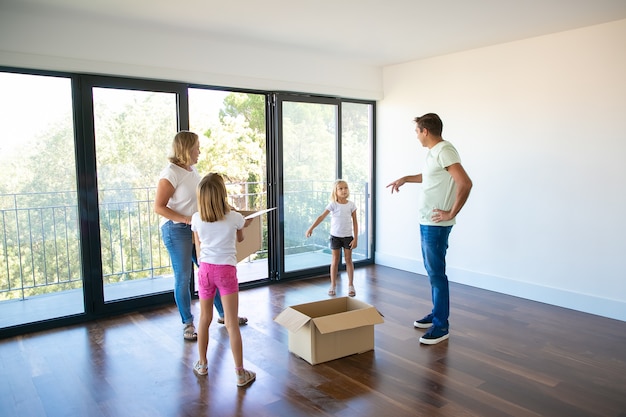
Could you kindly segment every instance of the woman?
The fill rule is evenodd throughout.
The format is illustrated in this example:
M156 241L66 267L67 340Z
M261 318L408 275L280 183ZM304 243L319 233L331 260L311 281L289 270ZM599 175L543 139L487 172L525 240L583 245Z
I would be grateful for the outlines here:
M170 163L160 174L156 192L154 209L162 218L160 224L163 241L169 253L174 274L174 296L184 326L183 335L186 340L197 340L197 335L191 310L191 298L190 283L193 272L192 259L194 252L191 227L191 215L197 211L196 189L201 178L194 166L197 162L200 154L200 146L198 134L188 131L180 131L174 137L170 154L168 158ZM216 295L214 302L219 314L218 322L223 322L224 313L220 297ZM246 317L240 317L238 323L243 324L248 321Z

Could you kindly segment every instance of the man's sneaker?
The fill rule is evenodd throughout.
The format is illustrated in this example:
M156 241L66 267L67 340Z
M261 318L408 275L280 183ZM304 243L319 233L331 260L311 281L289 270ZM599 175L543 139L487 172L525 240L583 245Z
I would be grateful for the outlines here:
M443 341L449 338L449 333L448 329L439 329L432 327L419 339L420 343L431 345L433 345Z
M433 316L434 315L430 314L421 319L417 320L413 323L415 328L419 328L426 329L432 327Z

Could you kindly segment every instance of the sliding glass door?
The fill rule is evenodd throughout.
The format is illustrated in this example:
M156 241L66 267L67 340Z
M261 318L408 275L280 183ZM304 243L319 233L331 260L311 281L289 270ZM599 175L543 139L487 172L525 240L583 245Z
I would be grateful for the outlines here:
M85 313L78 215L78 204L72 98L72 80L68 77L61 77L0 72L0 215L0 329L40 321Z
M175 83L92 76L82 76L80 80L80 92L78 105L82 140L78 142L79 195L81 203L81 230L83 237L84 280L88 296L87 307L89 313L99 314L125 310L172 300L173 277L169 255L162 242L158 217L154 212L154 195L159 173L168 162L167 157L173 137L178 130L187 128L188 112L186 90L184 86Z
M167 163L166 157L178 125L177 94L170 92L160 92L98 87L93 87L92 91L100 229L103 289L105 302L163 292L173 289L173 281L168 253L163 247L159 231L159 216L155 214L153 206L155 187L159 173Z
M267 208L267 167L266 144L266 95L260 94L198 88L189 88L189 129L199 134L201 143L201 153L197 166L200 176L214 171L223 174L225 178L231 206L243 211L257 211ZM261 244L257 251L249 255L237 265L239 284L245 284L266 280L269 276L268 253L269 246L268 235L268 214L260 215L261 231Z
M350 200L356 203L359 228L359 246L353 253L354 262L369 260L371 252L371 181L372 169L371 164L373 123L371 103L343 102L337 99L306 97L290 95L276 95L276 119L278 126L277 152L280 162L278 171L280 231L277 235L280 256L279 277L287 278L299 275L309 275L327 272L331 261L331 252L329 248L330 217L326 218L314 231L310 239L305 236L306 231L324 210L330 201L334 181L340 177L348 182L351 191Z
M333 182L337 176L337 171L338 107L336 103L282 101L282 184L283 206L281 207L283 216L283 237L284 273L288 274L297 271L330 264L330 252L327 248L329 226L329 222L325 222L318 227L311 238L306 238L305 233L308 228L323 211L328 203Z
M374 169L373 146L374 116L374 107L371 103L353 102L343 102L341 106L341 169L341 176L349 182L350 192L350 199L356 204L359 229L358 247L352 253L354 262L370 260L372 255L373 239L373 218L372 181Z

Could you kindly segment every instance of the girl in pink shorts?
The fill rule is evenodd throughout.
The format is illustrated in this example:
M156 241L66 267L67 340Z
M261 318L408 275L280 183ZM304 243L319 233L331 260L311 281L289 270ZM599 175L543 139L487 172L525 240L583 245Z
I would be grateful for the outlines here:
M227 199L227 192L223 178L218 174L210 173L201 180L197 189L198 212L192 215L191 223L199 264L198 276L200 304L201 310L198 331L198 343L199 359L193 366L194 372L199 375L206 375L208 371L207 355L209 336L209 329L213 316L213 299L218 288L224 308L225 325L229 335L231 348L234 360L238 386L244 386L256 379L256 374L243 368L243 353L241 333L239 328L238 307L239 302L237 272L236 243L244 240L243 228L249 225L250 220L245 220L241 214L231 209Z

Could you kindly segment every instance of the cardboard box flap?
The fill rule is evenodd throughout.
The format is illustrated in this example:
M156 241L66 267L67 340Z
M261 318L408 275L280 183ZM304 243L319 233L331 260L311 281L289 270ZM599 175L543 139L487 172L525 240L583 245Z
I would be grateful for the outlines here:
M289 331L296 332L303 326L308 323L311 319L310 317L292 308L287 308L281 312L278 316L274 318L274 321L288 329Z
M266 209L257 211L243 210L235 210L243 215L245 219L251 220L249 225L244 230L244 241L236 243L237 264L260 250L262 246L262 232L261 215L274 210L274 208Z
M373 306L369 308L354 310L331 315L311 319L321 334L325 334L333 332L351 329L359 327L383 323L384 321L380 314Z
M347 297L340 297L338 298L334 298L291 306L291 308L300 312L312 318L336 314L347 311L350 309L347 305ZM368 305L363 306L367 307Z
M270 208L266 209L257 211L240 211L240 212L244 217L246 219L251 219L259 216L269 212L273 210L275 210L275 208Z

